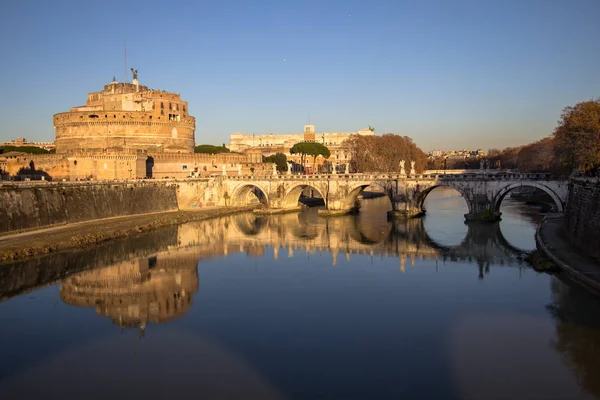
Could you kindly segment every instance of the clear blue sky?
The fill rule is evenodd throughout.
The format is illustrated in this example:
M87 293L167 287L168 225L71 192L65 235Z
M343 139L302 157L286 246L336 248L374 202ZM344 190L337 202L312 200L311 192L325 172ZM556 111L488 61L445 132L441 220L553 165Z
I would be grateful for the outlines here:
M227 143L230 133L300 133L309 116L317 131L354 131L372 124L379 133L391 132L412 137L424 150L440 149L505 147L534 141L552 133L563 107L600 96L600 0L360 1L347 0L197 1L22 1L0 2L0 34L2 93L0 100L0 140L24 136L29 140L53 140L52 115L84 103L88 92L97 91L114 76L123 81L123 42L127 40L127 64L139 69L140 84L179 93L189 102L189 112L197 118L196 143Z

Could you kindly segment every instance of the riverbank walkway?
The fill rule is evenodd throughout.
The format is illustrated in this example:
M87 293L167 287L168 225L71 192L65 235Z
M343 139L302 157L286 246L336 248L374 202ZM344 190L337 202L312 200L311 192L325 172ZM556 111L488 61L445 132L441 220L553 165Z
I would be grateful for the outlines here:
M584 254L583 251L575 247L565 233L563 226L563 218L561 214L555 215L548 215L540 225L536 234L536 241L539 248L572 279L581 283L587 287L600 294L600 262Z

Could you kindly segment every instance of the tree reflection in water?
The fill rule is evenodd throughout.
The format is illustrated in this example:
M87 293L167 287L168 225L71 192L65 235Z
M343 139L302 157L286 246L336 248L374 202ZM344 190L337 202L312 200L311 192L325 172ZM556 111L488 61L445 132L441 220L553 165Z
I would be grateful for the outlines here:
M600 399L600 299L572 283L553 277L551 282L552 302L546 307L556 322L555 329L556 335L553 346L559 352L564 363L572 369L582 389L595 397Z

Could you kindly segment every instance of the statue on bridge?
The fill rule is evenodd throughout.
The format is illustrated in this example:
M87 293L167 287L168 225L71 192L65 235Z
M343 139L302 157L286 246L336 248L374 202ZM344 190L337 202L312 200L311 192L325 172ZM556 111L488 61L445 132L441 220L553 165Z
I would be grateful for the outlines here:
M411 167L410 174L412 175L416 175L415 166L416 162L414 161L409 162L411 163Z
M333 175L337 174L337 166L335 162L333 162L331 163L332 167L332 174L335 174Z
M226 166L224 163L222 166L222 174L223 176L227 176L227 173Z
M289 175L291 175L292 162L290 161L291 162L287 162L287 170L286 174Z
M238 176L242 176L242 165L240 164L238 164Z
M273 164L273 176L277 176L278 175L277 166L276 164Z
M405 175L405 160L401 160L400 163L400 173L401 175Z
M345 165L345 174L348 175L349 173L349 165L348 161Z

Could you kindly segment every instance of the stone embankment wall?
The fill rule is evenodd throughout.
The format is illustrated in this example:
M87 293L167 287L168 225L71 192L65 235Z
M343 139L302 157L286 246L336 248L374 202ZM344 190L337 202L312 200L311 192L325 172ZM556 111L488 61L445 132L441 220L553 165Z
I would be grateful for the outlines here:
M565 214L565 231L574 244L590 256L600 259L600 179L596 178L575 178L571 180L570 185L567 206Z
M156 212L178 210L178 183L173 181L134 181L106 182L88 183L51 183L41 184L37 183L5 184L0 185L0 233L31 229L37 229L54 225L65 224L98 219Z

